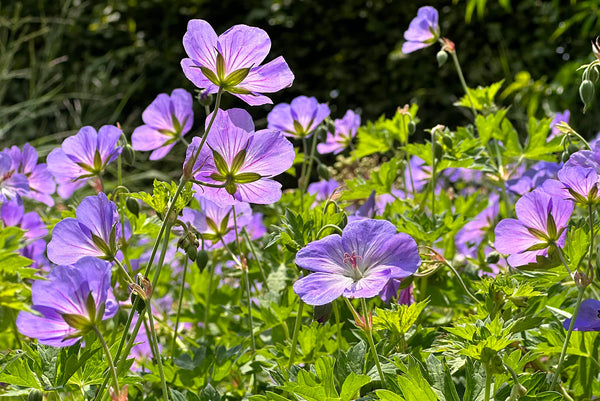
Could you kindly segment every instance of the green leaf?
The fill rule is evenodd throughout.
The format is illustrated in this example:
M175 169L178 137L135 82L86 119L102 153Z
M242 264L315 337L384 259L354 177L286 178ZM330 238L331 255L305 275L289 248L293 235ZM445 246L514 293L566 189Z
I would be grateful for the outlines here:
M373 317L373 327L377 330L390 330L395 337L400 338L405 334L416 321L423 310L429 301L428 300L408 305L393 305L391 310L387 309L375 308L375 314Z
M9 363L4 366L0 375L0 381L12 385L42 390L43 388L38 379L29 366L27 362L27 356L23 353L12 359Z
M212 387L213 386L209 384L201 391L200 396L200 401L219 401L221 397L217 390Z
M337 397L339 396L335 387L333 375L333 368L334 362L333 358L329 357L322 357L317 360L315 364L315 368L317 375L321 382L325 390L325 395L328 397Z
M167 212L170 200L173 198L177 190L178 184L174 182L168 183L155 179L153 185L154 186L152 195L144 192L135 193L131 193L128 195L136 199L140 199L154 210L158 214L164 218L163 214ZM185 185L175 203L175 213L178 214L189 203L193 196L192 183L188 181Z
M366 375L358 375L352 371L344 381L342 385L340 396L342 401L350 401L356 399L360 389L371 381L370 377Z
M428 369L431 376L433 390L441 401L460 401L459 397L447 365L432 354L426 360Z
M456 106L460 106L468 108L473 108L485 114L496 111L496 106L494 102L494 99L497 93L503 84L504 80L503 80L485 87L479 86L476 88L468 88L468 94L471 96L464 95L459 101L455 103Z
M388 390L376 390L376 394L380 400L385 401L405 401L405 399L399 395L392 392Z

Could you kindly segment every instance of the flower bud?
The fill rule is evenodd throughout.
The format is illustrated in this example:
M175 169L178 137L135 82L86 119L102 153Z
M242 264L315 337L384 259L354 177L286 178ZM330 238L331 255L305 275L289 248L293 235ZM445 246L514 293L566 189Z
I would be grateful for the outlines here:
M318 175L321 179L325 180L329 180L330 176L328 168L323 164L319 164L317 170Z
M434 146L434 156L437 161L441 160L443 156L443 150L442 146L437 143L435 143Z
M35 389L28 394L28 401L43 401L43 392L39 390Z
M210 106L212 103L212 99L213 95L209 94L207 90L202 90L200 91L199 91L196 97L200 104L205 107Z
M413 135L416 130L416 125L415 123L412 119L408 122L407 127L409 135Z
M323 305L314 306L313 311L313 320L314 320L322 324L323 323L327 322L330 318L332 310L332 303L328 303Z
M444 50L440 50L436 55L437 63L438 63L438 67L442 67L446 62L448 58L448 54Z
M564 164L565 163L569 160L570 154L566 151L564 152L562 152L561 156L561 160Z
M580 98L584 104L584 111L592 101L594 97L595 92L595 88L593 82L587 79L581 82L579 89Z
M597 66L593 66L588 69L588 79L594 83L594 84L597 82L600 75L596 67Z
M451 150L453 147L453 143L452 138L446 135L445 134L442 138L442 141L444 145L445 146L449 149Z
M132 166L135 162L135 152L131 146L131 145L128 144L123 147L122 151L122 155L123 159L127 165Z
M572 143L568 145L567 152L570 155L580 150L578 146Z
M209 259L207 251L206 251L202 249L197 251L196 258L195 262L201 273L206 267Z
M486 263L490 264L494 264L498 262L500 258L500 256L497 252L493 251L494 252L489 253L486 258Z
M335 123L330 119L332 118L328 118L325 120L326 128L327 132L329 132L332 134L334 134L336 129L335 127ZM325 140L325 138L321 138L324 140Z
M137 217L139 217L140 206L137 200L133 198L129 197L126 200L126 206L129 212L130 212Z
M138 305L137 303L136 311L140 314L144 311L145 307L145 300L134 292L132 292L131 295L131 302L134 306L137 298Z

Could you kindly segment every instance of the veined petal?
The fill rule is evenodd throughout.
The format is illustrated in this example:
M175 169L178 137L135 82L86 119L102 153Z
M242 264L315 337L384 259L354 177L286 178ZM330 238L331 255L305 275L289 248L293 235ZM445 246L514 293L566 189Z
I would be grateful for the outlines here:
M81 258L85 256L90 256L101 257L105 254L97 248L90 239L85 235L76 219L72 218L66 218L55 225L52 235L52 239L48 245L47 249L48 257L53 263L66 265L74 263Z
M165 146L160 147L152 152L149 158L151 160L159 160L166 156L176 144L176 142L174 142L170 144Z
M266 32L259 28L240 24L232 27L223 34L219 36L218 41L217 48L224 58L226 75L243 68L249 68L259 65L265 58L270 51L271 42Z
M371 298L377 296L383 289L391 277L391 271L389 268L381 267L377 267L376 269L372 269L369 274L348 286L344 291L343 295L348 298Z
M105 194L101 192L96 196L88 196L81 202L76 211L77 221L85 226L94 234L101 238L108 243L112 228L118 221L118 217L115 204L107 198Z
M267 116L268 124L268 129L277 130L282 131L284 135L289 136L294 136L295 129L291 112L291 105L283 103L275 106Z
M121 147L116 146L122 132L120 129L115 126L109 125L105 125L100 128L98 132L98 136L97 149L102 159L104 165L112 162L117 158L121 151Z
M61 148L54 148L47 157L47 165L49 170L55 178L64 177L68 179L76 178L89 173L75 163Z
M61 347L74 345L80 338L73 338L62 340L66 337L76 333L77 330L69 326L60 315L50 308L39 307L44 316L37 316L31 313L23 311L19 313L16 322L17 327L20 333L28 337L37 338L39 343L56 347Z
M238 184L238 190L235 196L235 200L242 202L247 202L257 204L273 204L280 200L282 195L281 186L279 182L266 178L262 178L255 182L243 184Z
M171 97L171 101L173 106L173 111L177 119L182 126L182 135L184 135L192 128L193 124L193 99L191 94L187 91L183 89L176 89L172 91Z
M209 80L202 72L200 68L199 69L200 64L189 58L186 58L181 61L181 66L185 76L196 86L204 89L210 94L217 93L219 88Z
M313 273L295 282L293 286L294 292L306 303L310 305L323 305L333 301L343 294L344 292L353 282L351 278L340 275L319 272Z
M514 219L504 219L498 223L495 229L495 247L498 252L506 254L515 254L523 252L535 245L544 244L543 240L536 237L518 220Z
M171 99L167 94L163 93L158 95L150 105L146 108L142 114L142 119L145 124L155 129L163 129L173 131L173 123L171 115L172 112L171 107Z
M291 85L294 79L294 75L283 58L281 56L268 63L259 67L251 69L248 75L238 86L241 88L246 89L252 92L263 92L270 93L278 91Z
M278 131L266 130L262 130L255 133L253 140L248 147L245 162L239 171L257 173L264 176L272 176L280 174L292 166L295 155L292 143L288 140Z
M418 41L407 41L403 43L402 48L402 53L407 54L411 53L415 51L429 46L430 44Z
M154 150L164 145L164 143L171 139L171 137L166 135L162 134L154 128L148 125L143 125L136 128L133 133L131 139L132 149L140 151L147 151Z
M208 22L198 19L193 19L188 22L187 29L183 39L183 45L186 52L190 58L198 62L201 66L206 67L213 71L216 71L216 51L218 38L214 30Z
M342 237L337 234L333 234L319 240L311 242L306 246L298 251L294 262L299 266L309 271L341 275L346 275L351 271L349 266L344 263L344 251L342 241Z

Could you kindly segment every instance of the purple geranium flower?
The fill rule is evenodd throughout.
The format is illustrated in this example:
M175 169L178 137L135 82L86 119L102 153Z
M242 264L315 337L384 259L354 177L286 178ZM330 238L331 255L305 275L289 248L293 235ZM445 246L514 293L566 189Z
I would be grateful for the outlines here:
M600 175L600 142L596 139L591 146L593 150L581 150L576 152L571 155L569 159L564 165L571 167L576 166L588 168L593 168Z
M297 265L307 270L315 272L296 281L293 287L297 295L306 303L312 305L325 305L342 295L348 298L367 298L378 296L390 279L407 277L416 272L421 261L415 241L405 233L396 233L396 227L388 221L368 219L349 223L345 228L342 235L334 234L310 243L298 252L295 261Z
M582 301L580 308L575 321L573 331L600 331L600 301L593 299L587 299ZM563 326L568 331L572 319L570 318L564 321Z
M554 179L561 167L559 163L542 161L534 165L526 171L518 178L511 179L507 181L507 189L516 194L523 195L538 187L542 186L547 179Z
M440 35L440 29L438 23L438 13L436 9L430 6L425 6L420 8L419 9L417 15L411 22L407 31L405 31L404 36L406 40L402 47L402 52L406 54L410 53L419 49L424 48L436 42Z
M598 187L599 177L597 172L592 168L588 168L577 166L569 166L567 165L558 172L558 180L546 180L542 188L551 195L575 201L586 205L590 203L594 204L600 201L600 196L598 192Z
M132 147L134 150L145 151L153 150L150 156L150 160L158 160L166 156L175 145L191 128L193 124L193 113L192 106L193 100L191 94L183 89L175 89L170 96L166 94L160 94L145 110L141 116L145 124L135 129L132 135Z
M122 147L116 146L121 134L121 130L115 126L105 125L97 132L93 127L87 126L81 128L77 134L64 140L61 148L56 148L47 157L48 169L54 176L59 186L57 192L63 198L67 198L77 189L83 186L88 178L102 174L108 164L117 159Z
M317 127L330 113L329 107L325 104L319 104L316 98L312 97L300 96L292 100L291 104L282 103L275 106L267 116L268 124L268 128L282 131L284 135L291 137L300 138L309 137Z
M0 218L4 226L15 226L19 227L25 231L24 236L28 243L20 250L20 254L34 261L32 268L40 268L47 264L44 255L46 248L46 243L43 238L47 233L47 227L36 212L32 212L24 213L24 208L22 204L12 201L3 203L0 209Z
M556 126L561 123L569 123L570 115L570 111L568 110L563 111L565 112L560 113L556 113L553 119L550 124L550 127L552 130L551 134L549 135L547 139L549 140L560 134L560 130Z
M334 154L338 154L351 144L352 140L356 135L361 122L360 116L356 114L351 110L348 110L342 119L337 119L334 121L335 125L335 133L328 132L325 143L318 144L317 149L320 154L325 154L333 152Z
M307 189L308 193L312 195L316 195L315 200L318 202L326 200L330 198L335 192L339 187L339 183L333 179L328 180L323 180L316 182L310 184Z
M118 305L113 296L110 286L111 269L109 264L94 258L89 257L83 259L71 266L60 265L55 267L48 276L48 280L35 281L32 286L32 294L33 308L40 316L27 312L20 312L16 322L19 332L26 336L38 339L40 343L59 347L74 345L81 336L102 320L107 319L115 315Z
M218 37L209 23L203 20L196 19L189 21L183 44L186 52L189 57L182 60L181 65L185 74L197 87L205 89L210 94L218 92L219 88L236 96L250 105L259 105L273 103L269 98L260 94L275 92L290 86L295 77L284 60L281 56L262 66L260 64L266 57L270 50L271 42L266 32L262 29L245 25L235 25Z
M203 197L197 196L200 206L200 211L185 207L181 221L191 224L201 235L205 241L205 248L210 249L214 249L222 247L222 243L221 238L226 244L235 241L234 220L232 206L227 206L221 207L217 204ZM235 206L236 219L239 230L248 225L252 220L252 211L249 204L244 202L237 202Z
M292 164L295 156L293 146L279 131L265 130L254 132L254 126L251 116L243 109L232 109L225 111L219 109L212 130L193 167L191 173L196 181L222 187L218 188L205 186L196 190L208 199L220 205L232 205L238 202L245 202L261 204L272 204L281 198L281 184L270 178L287 170ZM196 136L188 148L184 165L187 166L188 162L197 151L200 141Z
M71 264L86 256L92 256L107 260L113 260L118 251L117 241L121 233L116 205L106 197L105 193L100 193L96 196L88 196L78 206L76 212L76 218L66 218L55 225L52 235L52 239L47 250L50 261L57 264Z
M495 194L489 195L489 202L487 207L472 220L465 224L461 230L456 234L455 241L457 250L462 254L467 257L475 258L477 255L477 249L490 231L499 213L499 197Z
M25 175L17 173L13 166L13 162L11 156L5 151L0 152L0 203L9 199L13 199L19 196L26 196L29 192L29 186L27 178Z
M7 148L3 150L12 157L12 168L15 172L23 175L27 177L29 190L24 196L29 197L50 206L54 206L54 201L50 195L55 192L56 186L52 176L45 163L37 164L38 158L37 151L27 142L23 147L22 152L17 146L13 146L9 149Z
M573 202L557 197L552 197L541 189L537 189L524 195L516 204L515 208L518 219L505 219L499 222L495 229L495 247L498 252L509 254L508 262L511 266L516 267L536 262L538 255L547 256L549 246L558 246L563 247L565 242L567 225L573 209Z

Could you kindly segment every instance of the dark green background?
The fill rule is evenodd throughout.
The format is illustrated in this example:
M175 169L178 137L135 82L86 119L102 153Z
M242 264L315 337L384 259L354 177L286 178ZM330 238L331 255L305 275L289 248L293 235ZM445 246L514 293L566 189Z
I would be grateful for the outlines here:
M195 87L184 77L179 64L185 53L181 44L188 19L201 18L211 22L218 35L234 24L243 23L264 28L272 39L272 50L267 60L282 54L296 76L293 86L272 96L274 102L287 102L299 95L313 96L330 103L333 117L340 118L348 107L360 111L364 121L393 113L397 107L413 101L419 103L420 131L438 124L454 126L468 122L468 112L451 106L462 92L451 62L438 69L435 58L439 45L405 56L399 52L404 32L420 6L431 5L439 9L442 34L454 40L469 86L486 85L504 78L509 85L520 71L527 71L532 79L522 90L499 101L504 106L512 105L511 116L516 122L525 121L527 110L538 117L549 116L554 111L571 109L573 126L588 137L598 131L600 120L594 108L584 116L577 92L580 76L575 70L581 63L592 61L590 41L598 31L598 1L577 2L489 0L484 8L475 9L470 18L465 14L474 1L428 1L355 0L333 1L311 0L216 1L188 0L72 1L26 1L1 3L0 48L0 137L6 145L33 140L43 153L85 125L98 126L120 122L128 134L141 122L141 111L159 94L180 87L193 91ZM251 108L258 125L265 125L265 117L272 105ZM228 95L223 107L250 107ZM196 104L196 130L205 116Z

